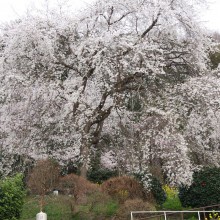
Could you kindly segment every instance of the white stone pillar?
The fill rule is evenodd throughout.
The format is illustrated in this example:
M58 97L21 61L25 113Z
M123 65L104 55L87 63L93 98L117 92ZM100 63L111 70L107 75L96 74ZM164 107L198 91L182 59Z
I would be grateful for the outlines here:
M47 220L47 214L42 212L42 211L36 215L36 220Z

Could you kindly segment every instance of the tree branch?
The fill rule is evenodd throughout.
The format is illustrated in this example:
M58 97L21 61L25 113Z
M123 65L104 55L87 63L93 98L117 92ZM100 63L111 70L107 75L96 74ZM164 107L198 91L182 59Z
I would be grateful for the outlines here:
M160 15L160 11L159 11L156 17L156 19L154 19L149 27L142 33L141 38L143 38L147 35L146 34L150 32L157 23Z

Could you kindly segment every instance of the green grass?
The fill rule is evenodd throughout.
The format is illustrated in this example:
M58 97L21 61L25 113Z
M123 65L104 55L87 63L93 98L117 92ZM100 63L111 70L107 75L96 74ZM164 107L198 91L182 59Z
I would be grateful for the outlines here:
M98 203L93 206L90 210L93 214L94 213L95 217L96 216L102 215L106 217L109 217L115 214L118 208L118 204L116 202L112 201L108 201L103 203Z
M49 220L96 220L111 219L111 217L115 215L118 209L118 203L110 198L105 198L100 194L94 194L89 196L86 203L80 204L74 204L74 199L71 197L62 195L56 196L45 196L45 206L43 210L46 213ZM40 212L39 203L40 197L29 196L25 200L24 207L23 205L23 210L20 220L36 220L36 214Z
M67 196L46 196L45 201L46 203L43 211L47 213L48 220L49 219L54 220L72 220L71 202L71 198ZM24 204L22 214L20 219L23 220L36 220L36 214L40 212L39 203L39 197L27 197Z
M113 217L116 213L119 207L117 202L109 197L100 193L96 193L89 196L86 203L79 205L78 204L75 208L75 211L73 217L74 220L95 220L112 219L112 215Z
M36 219L36 215L39 211L38 203L37 198L27 197L24 202L21 218L19 219L26 220L33 220L31 219L35 220Z

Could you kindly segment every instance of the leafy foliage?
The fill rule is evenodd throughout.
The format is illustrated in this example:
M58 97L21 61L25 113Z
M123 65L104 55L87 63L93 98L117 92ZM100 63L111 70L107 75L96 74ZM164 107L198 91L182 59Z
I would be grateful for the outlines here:
M141 183L143 187L146 192L150 191L152 184L151 186L152 182L152 175L147 171L143 171L135 173L134 172L134 177Z
M189 194L189 186L187 185L182 185L184 184L180 185L179 189L179 193L178 195L180 199L181 203L183 207L188 207L190 205L191 201L191 196Z
M184 185L180 187L180 190L179 197L183 206L199 207L217 204L219 204L220 200L219 196L220 190L220 168L212 167L214 168L205 168L193 174L193 180L191 185L190 186L186 186Z
M104 181L108 180L109 178L117 176L117 171L108 169L106 168L102 168L98 169L92 169L88 171L87 175L87 179L95 183L101 184Z
M22 211L22 208L24 200L25 192L23 182L23 177L21 174L17 174L17 175L13 177L9 177L3 180L1 180L0 185L0 219L9 220L14 220L19 219L20 216Z
M142 184L144 191L146 194L150 192L153 196L155 200L158 205L162 205L165 202L166 198L166 194L162 186L162 185L158 179L150 174L151 173L144 171L146 172L139 172L134 174L135 178Z
M118 175L118 172L114 169L109 169L108 167L104 167L101 163L101 151L99 150L97 150L92 153L94 154L90 156L90 168L87 173L87 179L95 183L101 184L102 182L107 180L112 177L114 177Z
M218 213L214 211L211 213L209 213L208 218L205 218L205 220L212 219L212 220L217 219L215 220L220 220L220 216L219 213Z
M210 66L214 69L216 69L220 63L220 52L215 52L211 54L210 55L211 65L213 66ZM219 47L220 49L220 46Z
M165 202L166 198L167 198L166 193L163 188L161 183L160 182L156 177L152 177L151 184L151 191L155 199L157 204L160 205L161 205Z
M166 186L165 184L164 189L166 193L166 200L163 204L163 206L162 204L163 209L168 210L174 210L179 211L177 210L182 210L182 205L178 196L178 190L175 188L171 187L167 185Z

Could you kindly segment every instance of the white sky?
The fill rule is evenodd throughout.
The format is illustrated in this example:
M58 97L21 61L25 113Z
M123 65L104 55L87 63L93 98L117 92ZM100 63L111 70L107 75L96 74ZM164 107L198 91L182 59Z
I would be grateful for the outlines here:
M21 16L26 12L28 8L40 7L41 4L42 6L42 2L49 1L50 3L49 5L53 3L59 2L62 0L9 0L0 0L0 22L4 22L13 19L17 18ZM201 19L208 28L212 30L216 30L220 33L220 0L209 0L210 3L211 1L210 7L203 12L205 13L201 13ZM84 5L90 3L95 0L69 0L74 9L78 9Z
M205 22L205 24L209 29L218 31L219 33L220 31L220 0L209 0L210 4L208 9L206 10L205 11L203 15L201 15L201 20Z
M87 4L89 4L95 0L0 0L0 22L6 22L13 19L17 18L25 14L27 11L28 10L37 9L35 8L39 9L43 7L48 3L48 6L51 7L51 6L61 2L65 2L66 1L68 5L71 5L71 10L72 8L76 10L77 10L86 5Z

